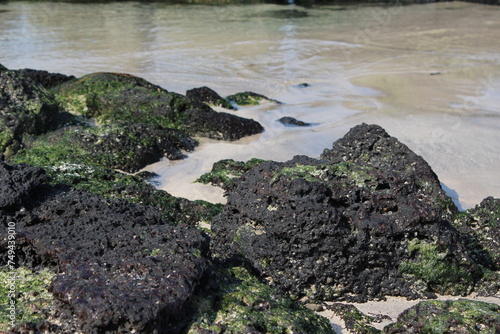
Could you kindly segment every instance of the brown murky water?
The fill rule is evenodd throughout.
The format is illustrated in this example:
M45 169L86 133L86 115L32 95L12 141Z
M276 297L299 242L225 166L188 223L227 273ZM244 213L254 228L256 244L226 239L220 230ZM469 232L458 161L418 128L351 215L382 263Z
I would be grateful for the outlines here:
M182 93L191 88L206 85L225 95L246 90L255 91L282 101L283 105L266 105L239 110L237 114L259 120L267 128L263 134L231 143L205 140L188 159L178 162L163 161L146 168L161 173L161 187L175 195L221 201L221 191L191 183L202 173L209 170L213 162L227 158L244 160L254 157L277 160L286 160L297 154L318 155L351 127L362 122L379 124L428 161L448 191L463 208L471 207L487 195L500 196L500 18L500 7L454 2L389 7L328 5L310 8L268 4L219 6L126 3L87 4L12 2L0 4L0 63L9 68L34 68L79 76L98 71L126 72L143 77L170 90ZM286 128L275 121L283 116L291 116L317 125L307 128ZM297 85L305 82L311 85L302 88Z

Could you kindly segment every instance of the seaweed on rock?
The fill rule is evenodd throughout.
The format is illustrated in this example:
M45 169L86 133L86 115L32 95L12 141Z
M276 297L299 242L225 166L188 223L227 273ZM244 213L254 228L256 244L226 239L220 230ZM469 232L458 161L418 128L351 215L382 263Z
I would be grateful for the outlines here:
M198 135L215 139L234 140L250 135L262 132L263 128L258 122L225 113L217 113L207 105L194 102L181 94L170 92L141 78L126 74L112 73L94 73L72 81L62 84L55 89L58 100L69 112L94 118L101 124L118 121L132 123L139 123L156 127L177 129L185 132L190 135Z
M58 302L62 311L61 320L77 327L68 329L63 326L53 332L61 332L78 330L95 333L126 330L142 333L178 333L182 324L183 307L192 296L193 292L208 266L208 237L194 228L184 225L174 225L163 218L159 211L149 206L133 204L123 200L106 200L102 197L91 193L47 185L43 170L22 165L12 166L0 163L0 190L11 189L16 192L1 192L0 209L0 224L6 226L9 221L16 222L16 264L33 269L51 268L58 273L53 277L49 290ZM0 246L2 261L7 255L7 236L3 228Z
M212 221L212 230L215 235L212 244L214 254L222 258L238 256L250 262L262 275L271 277L274 283L297 298L304 296L313 300L342 300L363 301L393 294L410 298L432 297L434 293L468 294L482 276L482 270L470 257L462 242L461 236L448 222L456 208L441 205L449 199L441 188L438 178L426 162L378 126L364 124L355 127L343 138L334 143L334 149L325 151L321 160L300 156L284 163L272 162L262 163L242 176L229 192L228 202L222 213ZM442 269L430 278L423 273L436 263Z

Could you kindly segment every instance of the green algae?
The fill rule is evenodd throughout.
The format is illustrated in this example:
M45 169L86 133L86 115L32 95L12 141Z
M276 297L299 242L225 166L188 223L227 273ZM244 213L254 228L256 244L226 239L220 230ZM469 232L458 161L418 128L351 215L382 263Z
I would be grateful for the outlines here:
M372 334L381 333L381 331L370 325L375 319L365 314L358 310L355 306L347 304L336 303L331 305L328 305L328 309L344 320L346 329L351 333L357 333Z
M42 168L46 171L51 185L64 184L74 188L102 195L108 199L124 199L130 202L148 205L157 208L168 221L175 223L181 223L194 224L200 221L209 221L222 210L223 205L210 203L203 201L197 201L193 202L172 196L166 192L155 188L139 177L114 170L102 165L106 161L104 157L96 158L77 141L72 140L72 134L62 133L55 141L46 136L39 138L33 142L31 147L21 151L10 160L14 163L23 163ZM97 129L93 131L102 131Z
M500 325L500 306L494 304L472 300L461 299L453 301L452 300L444 301L423 301L402 313L398 318L398 322L384 327L384 333L402 333L406 330L418 328L418 333L431 333L435 334L456 333L488 333L493 334L497 333ZM409 328L405 325L409 323Z
M315 333L319 334L326 333L335 333L327 319L321 317L304 307L283 296L278 290L267 285L251 274L247 269L240 267L220 269L215 272L212 282L213 289L209 293L199 294L194 303L195 315L193 320L186 332L190 334L211 332L216 333L244 333L252 330L272 334L282 334L289 333L304 334Z
M170 92L141 78L126 74L112 73L94 73L64 84L55 89L56 99L65 110L74 114L96 119L98 123L104 124L116 121L124 121L134 123L141 123L150 125L183 130L185 126L186 118L185 111L193 105L182 95Z
M360 187L374 187L368 183L375 178L366 172L371 169L351 163L338 163L340 164L324 165L326 164L316 165L295 164L295 166L289 167L285 167L275 173L270 182L272 184L276 183L283 176L292 180L299 178L303 179L309 182L327 182L333 177L331 176L345 179L347 183Z
M415 238L409 241L408 246L408 251L412 256L412 260L404 261L399 265L399 271L404 274L412 275L415 279L424 281L435 291L444 294L464 294L468 293L474 281L473 274L466 269L466 263L454 263L449 249L443 248L436 244L426 242ZM463 264L464 268L460 265Z
M222 160L215 163L211 171L200 176L195 182L206 184L212 184L226 189L230 188L234 186L237 179L241 177L244 173L266 161L261 159L254 158L245 162L241 161L235 161L231 159Z
M15 295L15 325L29 322L33 323L47 319L43 312L51 306L54 299L52 295L48 290L54 273L47 269L43 269L37 272L34 272L24 267L17 268L13 270L9 270L6 266L0 269L0 280L3 284L0 287L0 331L7 331L10 329L9 322L12 320L7 316L11 313L7 308L11 301L10 286L5 283L11 281L14 277Z

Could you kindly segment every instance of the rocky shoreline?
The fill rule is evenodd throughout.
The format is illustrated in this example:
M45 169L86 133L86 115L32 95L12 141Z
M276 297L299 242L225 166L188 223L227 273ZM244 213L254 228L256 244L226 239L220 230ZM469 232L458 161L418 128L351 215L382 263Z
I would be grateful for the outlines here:
M247 162L221 161L199 181L224 187L228 200L226 205L177 198L151 185L143 174L131 174L162 158L182 159L197 146L196 136L231 141L264 131L259 122L216 111L211 106L229 109L262 101L280 103L248 91L225 99L207 87L189 90L185 95L169 92L140 78L125 74L96 73L77 78L35 70L9 70L0 65L0 204L2 277L17 276L17 316L15 325L0 328L9 333L334 333L328 320L314 312L326 308L343 317L350 333L445 333L449 331L473 333L495 333L500 331L500 307L495 304L467 300L419 302L381 330L371 327L372 318L343 302L363 302L397 296L409 299L434 299L438 295L466 296L474 293L483 296L500 296L500 200L489 197L472 209L461 213L442 189L438 178L426 161L377 125L358 124L317 159L300 155L285 163L253 159ZM9 228L15 226L15 248L10 247ZM8 323L7 311L3 309L0 323Z

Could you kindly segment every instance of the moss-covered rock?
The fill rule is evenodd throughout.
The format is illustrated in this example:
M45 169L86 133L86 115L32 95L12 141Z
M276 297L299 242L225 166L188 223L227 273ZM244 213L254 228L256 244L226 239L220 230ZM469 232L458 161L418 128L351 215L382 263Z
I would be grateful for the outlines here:
M347 304L335 303L330 305L326 305L326 307L339 317L341 317L345 324L345 328L351 333L364 334L374 334L382 332L371 325L372 322L376 321L376 319L361 312L353 305Z
M94 118L100 123L109 123L117 121L146 124L179 129L182 128L184 112L190 106L188 101L181 94L171 93L139 77L120 73L93 73L59 86L55 91L57 99L68 112Z
M143 79L128 74L108 73L94 73L58 86L56 90L57 99L67 111L79 115L95 118L100 125L119 121L123 122L144 124L155 127L170 128L180 130L192 135L203 136L215 139L232 140L240 139L245 136L262 132L263 128L260 124L254 121L225 113L217 113L205 104L196 103L182 95L168 91Z
M0 281L2 284L0 287L0 331L8 332L13 326L9 325L13 323L16 325L22 323L34 323L45 320L47 309L51 307L54 299L53 295L48 291L52 278L56 274L48 269L43 269L35 272L25 267L22 267L11 270L6 267L0 267ZM15 300L15 322L10 317L10 311L7 307L11 304L11 300ZM10 289L10 283L14 284L14 289ZM11 298L13 290L16 298Z
M264 277L272 277L274 283L295 298L307 297L312 300L339 300L364 301L389 295L398 295L410 298L429 298L436 293L465 294L471 291L482 276L481 268L470 258L459 234L446 219L451 218L453 207L441 205L448 198L443 190L437 177L426 162L378 126L362 124L351 129L345 137L334 143L334 149L325 151L323 160L300 156L286 162L267 162L259 164L240 177L228 192L228 201L221 214L213 219L211 226L215 236L212 240L213 253L222 258L238 257L250 262Z
M454 301L424 301L409 309L400 314L396 323L386 326L383 332L388 334L403 333L417 334L418 333L433 333L437 334L454 333L486 333L495 334L500 331L500 306L479 301L461 299Z
M471 287L474 286L474 274L470 272L470 265L467 260L458 258L451 254L452 249L432 242L420 240L415 238L408 242L408 250L412 255L412 259L403 261L399 267L400 272L413 276L417 280L425 281L431 289L442 294L467 294L471 292Z
M0 226L5 227L15 222L15 247L14 265L26 266L32 269L51 268L58 273L53 277L49 289L58 303L59 314L54 318L46 319L49 333L97 333L129 331L139 333L180 333L177 329L184 321L181 315L210 263L208 237L197 229L183 224L176 225L162 217L159 211L147 205L132 204L123 200L108 200L98 195L62 186L49 186L41 169L22 165L13 166L0 162ZM6 227L0 229L0 259L4 264L8 258L8 235ZM69 329L64 326L76 320L77 329ZM35 332L43 332L39 327Z
M213 90L205 86L204 87L196 88L187 91L185 96L193 102L198 104L205 103L210 106L222 107L228 109L233 110L237 109L228 101L223 98Z
M193 304L194 316L195 320L191 323L187 332L191 334L212 333L229 333L233 334L242 333L258 333L281 334L288 333L305 334L314 333L318 334L327 333L335 333L328 320L317 315L308 309L283 296L277 289L273 288L262 282L254 276L246 269L242 267L234 267L225 269L219 269L213 273L208 285L200 291Z
M49 181L52 185L63 184L79 189L102 195L109 199L125 199L130 202L145 204L159 209L163 216L172 222L193 225L201 221L208 221L220 212L222 205L199 201L192 201L172 196L166 192L158 189L148 183L142 178L117 171L98 164L87 150L80 145L74 145L74 142L65 141L63 136L59 136L58 142L52 142L49 136L36 140L30 149L23 150L11 160L16 163L23 163L42 168L46 171Z
M178 130L157 128L140 124L113 123L115 124L96 127L83 126L63 128L40 138L31 143L30 147L20 153L21 156L27 156L26 163L30 155L35 155L43 159L50 159L54 162L64 160L76 163L88 163L101 165L105 167L117 169L132 173L137 171L152 163L156 162L164 156L172 160L185 158L183 151L193 151L198 142ZM47 158L42 155L39 149L47 149L51 152ZM50 154L58 154L52 158Z
M246 162L240 161L235 161L232 159L227 159L216 162L213 166L211 172L206 173L199 177L196 181L205 184L211 184L215 186L218 186L226 190L234 187L236 180L255 166L265 162L265 160L254 158Z
M0 71L0 154L3 153L8 157L14 154L23 146L30 135L39 135L55 129L59 127L64 123L70 121L63 114L59 113L59 109L53 95L47 91L44 87L19 73L15 71Z
M476 207L460 213L455 216L454 225L465 235L469 237L469 246L477 261L492 270L500 270L500 199L496 199L492 197L487 197Z
M241 106L257 105L268 102L276 103L280 104L282 102L276 101L278 100L271 99L263 95L252 92L247 91L245 92L240 92L226 97L226 101L227 100Z

